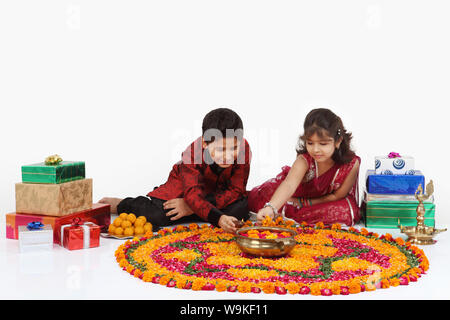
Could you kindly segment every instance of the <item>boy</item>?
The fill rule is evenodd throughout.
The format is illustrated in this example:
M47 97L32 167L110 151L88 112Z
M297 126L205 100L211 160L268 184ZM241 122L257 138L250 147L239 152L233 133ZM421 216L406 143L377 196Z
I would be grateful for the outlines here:
M111 198L103 198L99 202L111 204L112 213L133 213L137 216L144 215L156 230L161 226L197 221L206 221L216 226L221 227L224 231L234 233L237 229L235 223L249 218L246 187L250 169L251 153L249 145L243 137L243 124L241 118L232 110L225 108L220 108L211 111L204 117L202 127L202 136L192 143L182 154L182 159L174 165L166 183L148 193L147 197L127 198L123 199Z

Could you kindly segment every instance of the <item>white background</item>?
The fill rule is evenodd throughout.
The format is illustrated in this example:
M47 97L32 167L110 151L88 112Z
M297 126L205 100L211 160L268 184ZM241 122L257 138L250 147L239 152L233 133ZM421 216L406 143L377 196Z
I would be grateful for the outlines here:
M399 1L364 0L344 1L247 1L243 0L165 1L27 1L16 0L0 2L0 210L3 214L15 210L14 183L21 181L20 166L41 161L48 155L57 153L66 160L86 160L87 176L94 179L94 202L105 196L135 196L144 194L166 181L169 171L187 145L200 135L203 116L213 108L230 107L242 116L246 136L253 151L253 161L247 188L252 188L277 174L281 167L294 161L297 138L301 134L304 117L314 107L327 107L337 113L354 136L353 147L361 158L360 187L364 185L365 170L373 168L373 157L394 151L415 157L417 169L434 182L437 226L444 227L450 223L450 189L448 163L449 151L450 59L448 1ZM2 217L0 224L3 233L4 221Z

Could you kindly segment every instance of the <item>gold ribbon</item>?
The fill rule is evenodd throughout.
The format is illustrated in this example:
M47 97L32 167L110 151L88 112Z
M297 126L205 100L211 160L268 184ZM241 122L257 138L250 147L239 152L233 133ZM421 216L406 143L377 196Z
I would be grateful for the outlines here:
M48 156L45 160L45 164L48 165L57 165L61 162L63 161L61 157L59 155L55 154L55 155Z

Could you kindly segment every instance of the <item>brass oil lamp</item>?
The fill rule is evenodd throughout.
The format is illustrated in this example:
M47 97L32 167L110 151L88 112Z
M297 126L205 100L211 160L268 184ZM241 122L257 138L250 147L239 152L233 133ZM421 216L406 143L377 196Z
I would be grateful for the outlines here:
M417 226L404 226L400 225L400 219L398 219L399 226L400 232L406 234L408 237L407 241L413 244L422 245L429 245L437 242L432 238L437 234L448 230L446 229L437 229L433 227L427 226L424 223L425 208L423 202L429 198L433 194L434 190L433 182L434 181L430 180L426 187L426 194L423 193L423 189L421 183L415 193L415 197L419 202L418 206L416 210L417 214Z

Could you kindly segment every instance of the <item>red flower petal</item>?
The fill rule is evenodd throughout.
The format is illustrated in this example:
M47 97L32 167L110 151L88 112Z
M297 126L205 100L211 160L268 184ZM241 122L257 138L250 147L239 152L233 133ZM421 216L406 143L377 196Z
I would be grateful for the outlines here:
M310 293L310 288L308 286L304 286L300 289L299 293L305 295Z
M287 290L283 287L276 286L275 288L275 292L278 294L283 295L287 293Z
M260 293L261 291L261 289L257 287L252 287L251 290L252 293Z
M227 289L228 292L236 292L237 290L237 286L229 286Z

